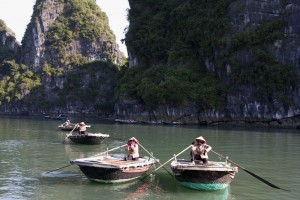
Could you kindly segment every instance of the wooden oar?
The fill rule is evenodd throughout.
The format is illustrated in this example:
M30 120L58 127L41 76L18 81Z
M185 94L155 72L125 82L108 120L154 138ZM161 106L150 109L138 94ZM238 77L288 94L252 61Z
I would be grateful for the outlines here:
M123 141L128 141L126 140L121 138L117 138L109 136L108 139L113 139Z
M90 157L95 157L103 154L109 152L120 148L126 146L126 144L125 144L123 145L122 145L118 147L113 148L104 152L102 152L93 156Z
M113 148L104 152L102 152L93 156L90 157L95 157L108 152L115 150L122 147L126 146L126 144L125 144L123 145L122 145L118 147ZM71 164L58 168L55 169L47 172L45 173L48 173L60 170L61 169L71 166L73 164Z
M60 125L59 124L58 128L62 127L64 123Z
M68 164L68 165L58 168L57 168L53 170L48 171L45 173L48 173L60 170L61 169L71 166L71 164Z
M78 125L78 123L76 124L71 124L73 123L69 124L69 126ZM88 128L91 128L91 125L84 125Z
M176 159L174 158L180 155L187 150L191 148L192 145L189 145L189 146L177 154L175 155L170 159L163 164L159 167L154 170L149 174L148 174L141 179L142 180L149 176L150 175L154 172L158 171L159 169L163 167L168 163L174 159Z
M68 138L77 127L78 123L74 126L74 127L72 131L66 135L65 140L64 138L64 143L67 143L65 142L69 139Z
M144 147L143 146L140 142L137 143L151 156L154 160L160 164L161 167L162 165L158 159L157 159ZM169 172L165 167L163 167L173 178L175 176Z
M285 189L284 189L277 186L273 184L268 181L257 175L252 172L251 172L245 168L238 164L226 158L222 155L212 150L210 150L210 151L223 158L229 162L235 165L243 170L254 177L268 185L273 188L280 189L286 191L290 191Z

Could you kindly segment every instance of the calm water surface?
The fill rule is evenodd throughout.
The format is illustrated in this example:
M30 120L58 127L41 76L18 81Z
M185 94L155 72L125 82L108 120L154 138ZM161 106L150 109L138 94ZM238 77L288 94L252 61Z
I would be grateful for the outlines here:
M239 200L247 200L260 199L265 200L300 199L300 174L299 170L300 164L300 130L262 130L211 128L168 126L130 125L95 122L87 123L92 125L88 132L99 132L109 134L113 137L127 139L133 136L137 138L143 146L163 163L187 147L196 136L204 136L215 151L225 156L272 183L291 192L284 191L272 188L240 169L229 188L215 192L201 192L181 187L163 168L159 170L152 176L144 180L121 184L100 184L89 181L82 173L77 166L72 166L50 173L46 172L68 165L70 160L83 157L91 156L108 149L123 145L123 141L112 139L106 139L102 145L86 145L66 144L62 143L67 132L61 132L55 128L62 122L53 120L17 118L2 118L0 120L0 199L36 199L40 200L61 199L108 199L112 200L151 199L169 199L226 200L230 199ZM220 160L214 154L210 153L210 160ZM188 150L179 157L181 158L189 158ZM140 147L140 154L148 154ZM123 150L119 150L114 153L123 153ZM165 165L168 170L170 165Z

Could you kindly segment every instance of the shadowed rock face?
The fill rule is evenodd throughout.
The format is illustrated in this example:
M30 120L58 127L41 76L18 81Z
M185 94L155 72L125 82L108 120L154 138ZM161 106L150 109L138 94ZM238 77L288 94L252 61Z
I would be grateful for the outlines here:
M283 30L283 38L264 44L264 49L273 55L276 63L292 66L296 73L296 84L287 90L283 97L290 100L288 105L279 98L262 98L257 92L257 86L249 84L233 85L229 77L233 70L231 63L226 63L222 66L218 66L217 59L203 58L207 71L217 74L227 87L235 87L227 97L224 110L201 110L195 102L190 102L185 105L159 105L155 108L149 108L142 100L126 98L120 99L114 106L114 114L118 118L126 121L177 124L218 124L235 122L285 127L299 127L300 103L300 32L300 11L300 0L232 0L227 10L229 29L224 31L224 36L230 38L225 42L230 43L234 34L251 32L265 23L280 20L284 21ZM61 23L70 18L76 14L70 11L74 2L78 1L46 0L39 0L35 6L31 22L28 26L22 44L22 62L30 66L37 72L46 63L50 63L54 67L66 67L71 64L70 58L79 58L87 61L112 59L117 64L122 63L122 56L114 39L111 35L110 29L105 29L92 40L86 39L79 30L77 34L65 35L62 48L56 49L54 43L49 38L54 31L53 27L62 26L73 33L73 28L79 23ZM245 47L237 50L234 55L239 65L248 66L252 61L251 49ZM145 64L141 58L134 52L139 52L142 48L129 49L129 65L132 67ZM135 0L129 0L131 9L143 12L146 2ZM1 35L2 43L13 49L17 46L5 35ZM105 91L113 91L114 80L105 84ZM63 78L55 78L56 85L62 89L64 84ZM132 12L136 15L129 16L129 19L139 18L139 12ZM107 102L111 101L113 95L104 95ZM129 39L134 42L143 39L136 36ZM166 64L158 63L160 59L155 60L155 55L151 64ZM135 24L138 31L143 29L142 24ZM191 2L177 0L178 4L188 4ZM107 25L109 20L105 17L100 20ZM164 48L160 44L148 44ZM218 55L218 50L214 50L214 55ZM96 27L98 21L96 18L94 22ZM92 101L90 108L94 110ZM162 31L167 34L169 29ZM91 0L90 3L95 5L95 2ZM89 79L87 74L84 79ZM86 3L89 0L81 0ZM104 80L110 80L105 76ZM161 35L163 39L165 35Z
M116 111L119 117L131 118L137 121L141 115L144 120L153 121L151 120L163 121L167 118L172 119L169 121L175 121L210 124L234 121L254 123L270 124L280 126L286 124L294 126L299 122L289 121L293 116L298 120L300 112L300 40L300 21L298 20L300 16L300 1L294 0L232 0L228 7L227 12L229 23L228 30L223 31L228 40L227 43L228 47L234 34L252 32L267 23L278 21L283 21L282 33L284 37L265 44L258 44L265 51L271 54L274 58L274 63L287 66L291 66L296 73L296 84L289 88L284 95L285 99L277 97L276 90L271 98L261 96L257 91L257 85L249 84L233 85L230 79L233 67L230 63L225 63L224 66L218 66L216 55L215 59L207 58L203 58L207 71L217 73L220 77L228 86L234 88L227 98L225 109L221 111L215 110L210 110L200 111L196 105L191 104L184 106L174 106L166 105L150 111L146 106L140 105L137 101L133 103L123 100L116 104ZM239 66L249 66L253 61L253 50L245 46L235 51L234 54L229 56L235 57ZM129 0L131 11L134 15L128 17L134 22L134 18L143 17L138 14L143 13L142 10L147 4L136 0ZM138 52L138 50L128 46L129 63L130 67L142 65L142 58L133 52ZM178 7L184 10L183 4L193 4L188 1L177 1ZM158 15L160 11L154 10L153 16ZM216 48L214 56L219 53ZM173 11L178 8L170 8L169 10ZM289 104L284 100L289 99ZM164 30L168 34L169 30ZM268 34L263 36L268 38ZM284 118L288 120L279 120ZM265 78L266 83L269 81ZM172 5L169 0L169 5ZM166 63L160 63L166 65Z
M265 22L268 22L278 20L284 20L286 24L284 28L285 39L281 41L276 41L271 47L274 54L277 60L284 63L289 63L293 65L297 70L299 74L300 70L300 64L298 61L300 57L299 49L300 41L300 21L298 20L300 16L300 2L295 0L282 1L278 0L267 0L263 1L249 0L238 0L230 5L229 10L230 21L233 29L237 32L242 32L249 31L253 30Z
M107 17L96 4L95 1L89 0L79 1L39 0L34 7L32 18L30 24L28 24L22 43L23 48L21 62L38 70L46 63L50 64L55 67L59 66L64 67L73 63L74 59L80 59L89 62L100 60L104 61L110 59L116 64L121 64L124 58L123 54L120 52L114 36L108 25L108 21ZM81 17L82 22L72 21L73 17L83 12L86 12L86 16L93 16L93 19L89 18L83 19ZM92 32L87 29L91 27L98 30L98 32L94 34L92 39L83 36L84 32ZM89 24L90 27L85 27L85 24Z
M300 62L299 64L300 54L299 50L300 42L300 21L298 20L300 16L300 2L293 0L284 1L278 0L267 0L263 1L251 0L239 0L232 2L229 8L229 15L231 26L236 33L251 31L265 23L280 20L284 22L283 33L285 38L278 40L267 46L267 50L271 52L278 63L286 64L292 66L297 74L297 81L295 88L291 89L289 95L293 102L288 108L283 106L283 103L275 99L273 102L274 109L270 110L267 105L260 102L260 97L255 94L255 90L250 87L245 88L240 87L239 94L232 97L228 103L233 110L237 110L238 105L244 105L242 109L238 109L242 112L238 115L245 117L270 118L274 118L278 119L286 117L297 116L300 112ZM246 63L249 58L249 54L239 51L240 60Z
M20 45L16 40L15 35L12 30L9 29L6 25L4 21L0 19L0 51L1 53L0 58L0 62L1 64L4 59L16 59L17 54L20 49Z

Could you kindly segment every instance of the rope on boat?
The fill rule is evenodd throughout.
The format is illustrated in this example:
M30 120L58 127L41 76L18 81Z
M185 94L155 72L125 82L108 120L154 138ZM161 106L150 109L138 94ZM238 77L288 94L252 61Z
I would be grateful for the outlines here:
M95 157L106 153L120 148L126 146L126 144L122 145L121 146L110 149L104 152L102 152L93 156L90 157Z
M154 172L158 170L168 163L174 159L178 156L180 155L192 147L192 145L189 145L189 146L177 154L175 155L170 159L163 164L159 167L152 172Z
M155 172L171 161L184 152L192 147L192 145L189 145L189 146L180 152L176 155L175 155L170 159L160 166L153 171L151 171L153 172L149 174L148 174L141 179L142 180L151 175L152 175L152 173Z
M162 165L158 159L157 159L144 147L143 146L140 142L137 143L151 156L154 160L160 164L161 167ZM175 176L170 172L164 167L163 167L173 178Z
M71 164L69 164L67 165L62 167L52 170L46 172L46 174L52 172L57 171L64 168L71 166Z

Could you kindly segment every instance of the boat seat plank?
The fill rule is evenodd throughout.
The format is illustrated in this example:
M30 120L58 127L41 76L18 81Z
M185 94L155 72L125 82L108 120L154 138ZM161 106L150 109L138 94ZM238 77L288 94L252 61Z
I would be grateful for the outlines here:
M132 161L118 160L102 160L102 164L103 163L111 164L122 165L137 164L141 162L136 161Z

